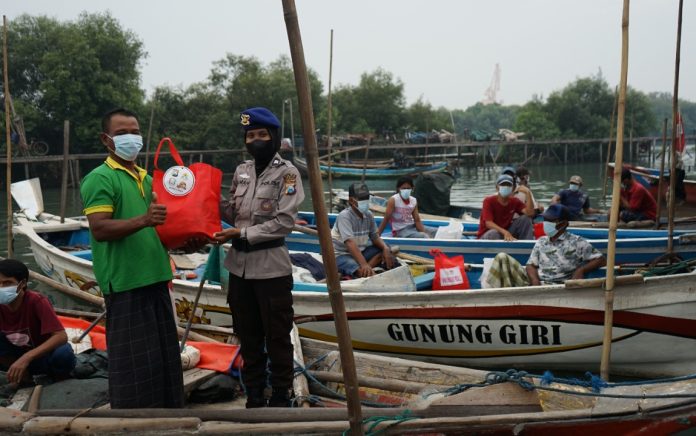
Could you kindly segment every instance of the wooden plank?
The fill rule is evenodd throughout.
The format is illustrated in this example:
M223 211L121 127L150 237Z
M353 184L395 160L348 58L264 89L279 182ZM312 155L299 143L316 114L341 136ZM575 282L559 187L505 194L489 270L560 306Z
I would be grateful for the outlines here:
M293 388L296 398L300 398L302 399L299 406L305 408L310 407L310 404L307 400L310 393L307 379L303 373L298 373L293 379ZM301 342L297 326L293 323L293 328L291 334L291 341L293 345L293 357L296 362L304 362L304 360Z
M217 421L210 421L201 423L199 434L277 434L281 432L281 426L277 423L246 424ZM347 420L343 421L287 423L282 423L282 434L341 434L350 428L350 424Z
M439 411L455 409L460 413L472 415L488 415L512 413L530 413L543 411L536 391L528 391L514 383L501 383L481 388L473 388L458 394L435 399L427 408L431 410L435 409Z
M29 387L27 388L21 388L13 395L12 400L12 404L6 407L9 409L16 410L22 410L26 404L29 400L33 391L33 387Z
M184 381L184 391L186 395L195 389L195 388L207 380L213 377L218 372L211 370L198 368L194 368L189 370L184 371L183 379Z
M164 431L174 431L178 434L185 432L191 433L197 431L201 423L200 419L195 417L177 418L87 418L82 417L74 419L70 417L37 417L25 422L23 426L23 433L54 434L76 433L85 434L116 433L138 433Z
M22 412L13 408L8 407L6 408L0 408L0 431L5 432L20 432L25 422L32 418L32 415L28 413Z

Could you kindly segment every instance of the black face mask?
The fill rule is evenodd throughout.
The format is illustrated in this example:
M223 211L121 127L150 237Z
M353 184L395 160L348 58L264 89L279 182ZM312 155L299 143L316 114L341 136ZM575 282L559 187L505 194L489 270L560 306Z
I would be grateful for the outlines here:
M257 140L245 144L247 150L253 157L255 161L255 166L266 166L274 156L276 152L275 147L272 140Z

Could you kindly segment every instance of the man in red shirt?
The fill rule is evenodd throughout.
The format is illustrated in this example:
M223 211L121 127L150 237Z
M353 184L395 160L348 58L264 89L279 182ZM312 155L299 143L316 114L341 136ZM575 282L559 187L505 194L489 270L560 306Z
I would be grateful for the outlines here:
M482 239L503 239L507 241L513 241L518 239L533 240L534 236L533 226L531 217L534 216L533 200L529 190L526 186L518 186L517 190L526 195L526 204L512 195L513 181L511 175L503 174L498 177L496 184L497 194L484 198L477 238ZM514 218L516 212L519 216Z
M656 202L648 190L639 183L636 183L633 179L629 168L623 168L621 174L621 189L620 193L621 209L620 217L623 222L646 220L655 220L657 207Z
M75 366L76 359L72 349L67 342L67 335L47 298L36 292L27 289L29 270L23 263L13 259L0 260L0 367L7 371L7 378L10 383L18 384L23 381L30 381L32 375L45 374L54 378L66 378Z

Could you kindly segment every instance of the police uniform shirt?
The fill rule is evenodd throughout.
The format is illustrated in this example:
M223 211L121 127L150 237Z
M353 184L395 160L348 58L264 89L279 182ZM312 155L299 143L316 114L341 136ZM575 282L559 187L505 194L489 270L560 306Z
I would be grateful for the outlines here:
M229 193L229 200L221 200L221 217L243 231L242 236L246 233L246 239L251 246L283 238L292 231L300 204L305 198L299 171L288 161L276 154L270 163L257 179L253 160L247 161L237 166ZM233 275L250 279L263 279L280 277L292 274L292 267L287 248L283 245L266 249L244 252L231 247L225 259L225 266Z

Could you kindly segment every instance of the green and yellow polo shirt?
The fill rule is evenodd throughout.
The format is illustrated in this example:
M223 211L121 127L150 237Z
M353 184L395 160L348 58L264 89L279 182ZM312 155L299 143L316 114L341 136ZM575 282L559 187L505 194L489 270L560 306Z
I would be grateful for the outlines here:
M90 232L90 236L94 270L97 281L103 294L126 291L173 279L167 251L160 241L154 227L146 227L117 241L96 241ZM152 179L145 170L136 166L137 176L110 157L104 163L89 173L82 181L80 188L85 215L101 212L112 212L112 219L129 219L146 213L152 200Z

